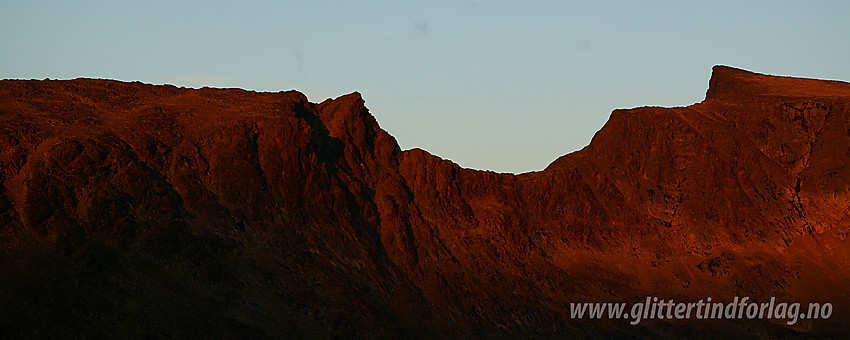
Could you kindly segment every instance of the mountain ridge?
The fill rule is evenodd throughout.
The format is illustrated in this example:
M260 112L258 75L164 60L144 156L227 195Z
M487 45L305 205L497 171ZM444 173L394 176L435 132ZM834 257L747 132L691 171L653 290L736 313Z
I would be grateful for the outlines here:
M615 110L587 147L557 158L543 171L515 174L467 169L420 149L403 150L378 124L358 92L312 104L301 92L255 92L236 89L193 89L88 79L64 81L0 81L0 221L4 222L0 285L18 298L1 301L5 329L17 336L76 333L90 336L181 337L243 336L254 337L587 337L834 336L849 327L840 317L850 299L843 291L850 276L840 269L850 258L845 239L850 225L850 171L843 160L850 152L850 83L767 76L717 65L704 101L687 107ZM570 301L637 302L650 295L685 301L743 295L762 301L771 296L834 303L836 318L806 321L790 326L772 320L648 321L632 327L627 320L586 320L569 318Z

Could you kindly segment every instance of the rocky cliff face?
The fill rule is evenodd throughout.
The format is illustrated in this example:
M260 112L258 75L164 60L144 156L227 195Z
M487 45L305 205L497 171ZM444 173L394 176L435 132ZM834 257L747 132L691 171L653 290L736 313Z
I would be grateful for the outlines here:
M742 335L751 337L836 335L847 329L850 249L846 238L850 224L850 83L768 76L717 65L704 101L688 107L617 110L585 149L558 158L544 171L515 175L466 169L419 149L402 151L369 113L357 92L314 105L298 92L258 93L234 89L191 89L91 79L63 81L0 81L0 285L0 327L7 336L40 337L75 334L85 337L474 337L703 336ZM830 320L802 320L791 327L780 320L646 320L633 327L627 320L571 319L569 303L586 301L641 302L647 295L691 303L710 296L724 302L741 295L760 300L831 302L836 308Z

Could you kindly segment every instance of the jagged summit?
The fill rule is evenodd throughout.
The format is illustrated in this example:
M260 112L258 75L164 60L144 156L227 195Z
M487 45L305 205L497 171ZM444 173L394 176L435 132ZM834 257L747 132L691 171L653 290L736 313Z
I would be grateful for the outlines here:
M839 81L831 81L781 76L766 75L722 65L718 65L713 67L708 89L706 95L706 99L715 99L730 96L736 97L757 96L816 97L850 97L850 83Z

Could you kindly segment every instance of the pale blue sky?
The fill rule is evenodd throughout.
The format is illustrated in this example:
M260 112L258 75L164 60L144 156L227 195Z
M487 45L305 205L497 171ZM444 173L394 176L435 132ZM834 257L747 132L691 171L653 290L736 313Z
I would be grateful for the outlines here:
M713 64L723 64L771 74L850 80L850 1L488 1L229 1L0 1L0 78L64 78L91 77L192 86L237 87L264 91L299 90L315 102L359 90L382 127L396 137L403 149L419 147L467 167L507 172L522 172L542 169L559 156L584 147L614 109L649 105L680 106L702 101Z

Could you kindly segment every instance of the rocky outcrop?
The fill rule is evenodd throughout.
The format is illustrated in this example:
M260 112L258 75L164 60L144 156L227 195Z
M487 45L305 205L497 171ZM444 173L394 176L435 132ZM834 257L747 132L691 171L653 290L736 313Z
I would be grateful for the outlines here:
M850 304L846 295L849 216L850 83L769 76L717 65L704 101L688 107L616 110L586 148L559 158L543 171L516 175L466 169L419 149L401 151L394 138L380 128L358 92L314 105L298 92L259 93L234 89L191 89L91 79L0 82L0 285L7 294L0 302L2 328L9 336L38 337L77 334L83 337L436 337L741 336L831 336L850 328L841 316ZM731 301L733 296L833 303L835 311L829 320L804 320L791 326L776 320L648 320L632 327L627 320L571 319L569 303L588 301L640 302L648 295L693 302L706 297Z

